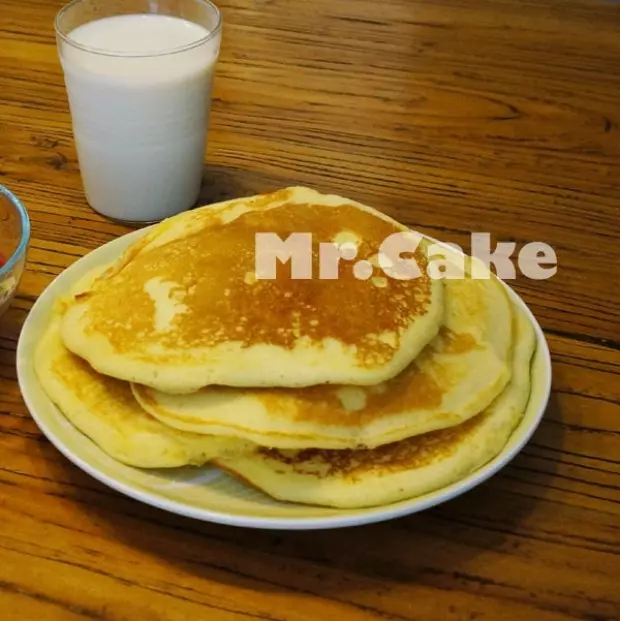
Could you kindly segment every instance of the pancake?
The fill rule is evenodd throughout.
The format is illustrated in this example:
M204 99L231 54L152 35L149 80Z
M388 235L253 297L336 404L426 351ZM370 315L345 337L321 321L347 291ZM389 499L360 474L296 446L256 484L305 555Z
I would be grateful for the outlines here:
M261 448L237 458L216 459L217 465L275 498L284 501L349 509L382 505L419 496L451 484L468 475L492 459L501 451L521 419L529 399L531 381L530 366L536 343L534 329L526 315L518 309L518 325L513 355L511 380L505 389L483 413L458 426L417 436L371 450L330 451L322 450L287 451Z
M445 319L439 334L405 370L395 378L370 387L325 385L296 389L240 389L220 387L208 387L190 395L171 395L139 385L133 385L134 396L146 411L171 427L206 434L224 434L242 438L263 446L281 448L323 448L342 449L364 447L371 448L427 432L460 424L480 412L502 391L510 377L513 314L510 301L504 288L495 278L479 279L444 280Z
M148 386L170 394L187 394L209 385L241 387L303 387L322 384L374 385L398 375L437 334L444 314L442 282L427 275L426 245L421 244L413 254L422 275L416 278L376 276L359 279L360 268L350 260L340 262L340 278L319 278L319 243L350 243L357 249L356 260L368 261L361 268L371 269L383 260L378 250L386 238L395 233L413 234L407 228L370 207L333 195L324 195L306 188L287 188L278 192L212 205L175 216L155 226L84 292L77 296L62 322L62 339L67 348L90 363L99 373ZM293 233L312 234L311 252L290 263L277 265L277 278L271 278L263 264L257 266L256 233L277 234L281 240L293 240L299 250L306 242L287 237ZM260 256L273 257L278 253L272 244ZM304 267L313 267L312 278L305 278ZM384 266L395 268L390 256Z
M92 440L111 457L127 465L144 468L171 468L192 465L203 465L215 457L234 451L247 449L247 444L231 438L206 436L170 429L143 411L133 397L129 384L97 374L89 365L66 349L60 337L60 321L61 303L36 351L35 370L44 391L73 425Z

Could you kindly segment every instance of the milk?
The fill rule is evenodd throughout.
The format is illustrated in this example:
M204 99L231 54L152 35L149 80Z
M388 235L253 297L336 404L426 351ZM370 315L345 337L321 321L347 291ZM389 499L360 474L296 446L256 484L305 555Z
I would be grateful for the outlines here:
M70 107L75 141L86 197L91 206L100 213L119 220L143 222L158 220L189 208L195 203L200 190L209 114L213 74L219 51L219 34L203 42L209 33L204 27L180 18L156 14L109 16L80 26L68 33L71 44L64 41L59 43Z

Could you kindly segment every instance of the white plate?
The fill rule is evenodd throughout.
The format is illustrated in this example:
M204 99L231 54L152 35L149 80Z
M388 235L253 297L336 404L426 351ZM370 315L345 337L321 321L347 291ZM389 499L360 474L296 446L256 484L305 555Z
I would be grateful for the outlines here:
M27 407L41 430L60 452L81 469L108 486L130 497L167 511L201 520L246 527L273 529L315 529L351 526L387 520L423 510L458 496L489 478L509 462L528 441L541 420L549 397L551 382L551 365L548 347L541 328L523 301L507 286L512 299L527 312L536 330L538 345L532 368L533 385L527 410L520 424L500 454L483 467L456 483L416 498L384 506L351 510L342 510L279 502L211 467L145 471L127 466L113 460L88 438L71 425L45 394L39 383L33 367L34 350L43 333L55 299L64 293L89 270L112 261L130 244L148 229L142 229L117 239L99 248L76 262L53 281L34 305L23 327L17 350L17 368L19 384Z

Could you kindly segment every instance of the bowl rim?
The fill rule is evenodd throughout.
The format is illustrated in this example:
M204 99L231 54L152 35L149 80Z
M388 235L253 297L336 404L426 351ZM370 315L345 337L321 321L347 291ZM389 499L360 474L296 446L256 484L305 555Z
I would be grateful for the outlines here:
M0 184L0 194L7 199L16 209L19 215L22 229L20 242L15 251L8 258L6 263L0 267L0 278L10 272L26 251L30 240L31 226L29 215L25 207L19 198L10 190L4 186Z

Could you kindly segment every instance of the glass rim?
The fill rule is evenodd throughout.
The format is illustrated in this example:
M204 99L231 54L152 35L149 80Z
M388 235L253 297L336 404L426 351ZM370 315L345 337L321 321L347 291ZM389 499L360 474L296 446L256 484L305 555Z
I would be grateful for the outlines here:
M15 194L3 185L0 185L0 196L6 198L16 209L20 217L22 227L20 240L19 244L15 250L4 265L0 267L0 277L9 273L24 254L28 246L30 239L31 226L29 216L25 207Z
M75 6L84 2L86 0L71 0L57 12L54 22L54 28L57 36L69 45L73 47L89 53L118 58L145 58L166 56L186 51L201 46L219 34L222 24L222 14L218 7L210 0L194 0L194 1L209 7L215 11L216 21L214 28L209 30L207 35L198 40L188 44L159 52L146 53L142 52L135 53L113 52L103 49L84 45L75 41L70 37L70 33L64 32L60 25L60 22L67 11L71 10ZM144 13L132 13L132 15L156 15L159 13L149 12Z

